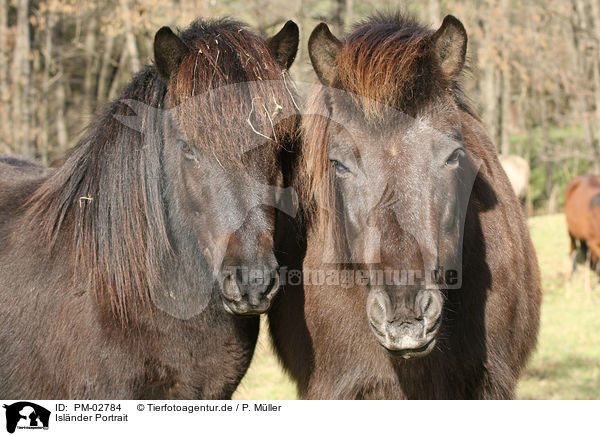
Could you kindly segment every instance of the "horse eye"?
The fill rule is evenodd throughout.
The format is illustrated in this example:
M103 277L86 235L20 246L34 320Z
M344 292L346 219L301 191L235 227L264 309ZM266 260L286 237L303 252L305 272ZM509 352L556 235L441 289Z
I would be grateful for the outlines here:
M446 165L454 167L459 165L460 161L460 159L464 153L463 149L461 148L456 148L450 155L447 159L446 161Z
M183 140L178 140L178 144L182 151L186 154L192 154L192 150L188 143Z
M331 165L333 166L335 170L338 175L342 175L350 173L350 170L345 166L338 161L336 160L330 160Z

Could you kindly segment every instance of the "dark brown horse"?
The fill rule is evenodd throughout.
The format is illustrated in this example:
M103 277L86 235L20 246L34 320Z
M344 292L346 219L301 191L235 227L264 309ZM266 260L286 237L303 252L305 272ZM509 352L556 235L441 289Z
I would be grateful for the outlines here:
M591 266L599 267L600 253L600 177L595 175L583 175L575 178L567 185L565 193L565 213L571 245L572 267L572 272L576 271L577 259L577 244L579 240L580 250Z
M449 15L438 30L434 32L403 16L377 16L357 25L354 31L340 41L321 23L309 38L309 52L314 69L324 86L315 92L303 121L303 144L296 172L296 186L301 190L305 220L292 222L297 236L295 248L279 260L289 268L285 285L276 298L269 315L272 337L282 362L298 384L301 398L374 399L512 399L517 380L536 343L541 297L540 279L535 255L521 207L497 158L496 151L478 117L468 108L458 83L465 60L467 37L462 23ZM303 284L298 278L293 269L303 269Z
M229 398L249 366L259 328L258 316L251 316L265 311L278 287L277 264L273 251L275 211L282 181L282 154L294 137L298 123L294 101L284 77L296 54L299 28L291 21L275 36L265 41L234 20L196 21L178 37L168 28L159 29L154 41L155 63L135 76L118 101L109 104L59 168L47 169L4 157L0 163L0 339L0 398ZM264 273L247 278L233 268Z

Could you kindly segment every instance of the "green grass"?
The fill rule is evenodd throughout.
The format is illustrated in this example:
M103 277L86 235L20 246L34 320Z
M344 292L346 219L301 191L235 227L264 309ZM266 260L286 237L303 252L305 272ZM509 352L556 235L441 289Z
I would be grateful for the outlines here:
M538 346L518 386L517 397L523 399L600 399L600 287L588 269L580 265L575 275L570 280L569 244L564 216L559 214L534 217L529 220L532 237L536 248L542 274L544 297ZM297 399L295 387L287 375L283 373L270 344L266 325L263 321L259 342L251 367L235 394L233 399Z
M261 321L261 329L258 342L251 365L246 375L237 390L234 394L233 399L242 400L250 400L267 399L272 400L297 399L296 387L290 378L283 371L278 361L270 341L266 319L263 317Z
M574 276L570 279L569 241L566 230L566 221L562 214L533 217L529 222L532 237L535 245L542 274L544 297L542 307L541 326L537 349L532 358L519 385L517 396L521 399L600 399L600 288L588 268L580 264Z

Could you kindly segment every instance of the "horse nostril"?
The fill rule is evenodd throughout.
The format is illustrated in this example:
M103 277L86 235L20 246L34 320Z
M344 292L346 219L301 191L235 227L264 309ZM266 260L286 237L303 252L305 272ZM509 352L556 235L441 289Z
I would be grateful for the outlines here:
M427 300L424 308L423 309L423 314L427 313L427 312L430 307L432 302L432 298L431 294L430 294Z
M421 306L422 310L419 319L423 322L428 334L438 329L441 323L442 305L442 295L437 291L427 290L421 292L426 292L427 295L421 295Z
M428 334L436 330L440 326L442 317L440 315L427 330L427 332Z
M222 292L225 297L230 300L238 302L242 300L242 294L237 280L231 275L226 276L223 281Z
M441 311L442 305L442 297L439 291L429 290L423 290L421 295L418 297L420 302L417 307L420 306L420 311L423 318L437 318L437 317Z
M387 297L383 292L379 291L372 291L369 295L367 303L367 315L370 323L379 331L387 321L388 315L390 315L388 309L389 304L388 303Z
M277 270L275 270L271 280L268 287L266 289L266 298L270 298L276 293L279 288L280 284L280 280L279 273Z

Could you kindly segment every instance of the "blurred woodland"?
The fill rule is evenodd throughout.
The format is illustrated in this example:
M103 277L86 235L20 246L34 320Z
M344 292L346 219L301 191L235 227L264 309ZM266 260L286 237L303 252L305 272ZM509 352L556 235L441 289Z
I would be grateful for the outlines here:
M298 81L315 81L306 50L308 35L317 23L325 20L339 37L356 21L376 11L402 10L411 12L433 26L439 26L444 15L450 13L462 20L469 34L470 71L464 83L501 153L514 153L525 157L531 165L530 205L538 212L552 212L561 207L564 184L573 176L588 171L598 172L600 161L600 2L596 0L422 0L361 2L357 0L57 0L0 0L0 154L14 154L50 163L75 144L92 116L106 101L116 98L121 88L142 65L151 62L153 35L163 24L183 28L197 17L231 16L246 22L265 35L274 34L288 18L295 20L301 28L303 42L291 75Z

